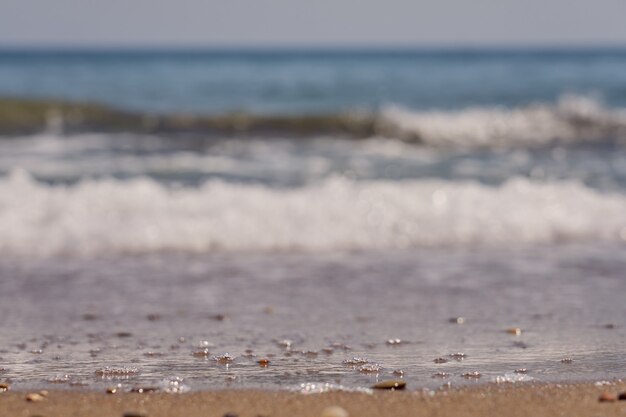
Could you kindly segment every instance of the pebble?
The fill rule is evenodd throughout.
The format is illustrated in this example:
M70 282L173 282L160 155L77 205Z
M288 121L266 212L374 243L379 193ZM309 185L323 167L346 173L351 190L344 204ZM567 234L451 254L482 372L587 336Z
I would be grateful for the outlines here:
M464 324L465 322L465 318L463 317L454 317L449 319L449 322L455 324Z
M603 392L598 398L598 401L601 402L614 402L616 401L616 397L612 394L607 392Z
M511 327L513 328L508 328L506 331L507 333L518 336L522 334L522 330L521 329L516 327Z
M467 356L466 354L459 352L451 354L449 356L454 359L458 361L460 361L466 358Z
M26 395L25 399L29 402L39 402L44 400L45 398L45 396L40 393L30 393Z
M618 400L622 401L626 401L626 391L621 393L618 396Z
M437 364L447 363L448 361L447 359L440 357L433 360L433 362Z
M320 417L349 417L349 413L344 409L342 407L336 406L332 406L324 409L320 415Z
M110 387L106 389L106 393L109 394L113 394L117 393L118 389L117 387Z
M147 417L147 414L138 412L125 412L123 415L123 417Z
M573 359L571 358L563 358L562 360L561 358L561 363L568 364L572 363L573 361Z
M369 360L361 357L354 357L351 359L347 359L342 362L346 365L360 365L365 364L369 362Z
M365 364L358 368L358 371L362 373L369 374L379 373L382 369L382 368L379 364L371 363L369 364Z
M373 389L396 390L401 390L405 389L406 385L406 382L402 380L387 380L378 383L372 386Z
M131 391L133 393L148 393L160 391L158 387L134 387L136 388L132 388Z
M238 414L228 412L223 415L223 417L238 417Z
M210 351L209 350L205 348L206 349L202 349L194 351L192 354L194 357L205 358L209 356L210 355Z
M268 359L261 359L256 362L262 367L266 367L269 366L270 362L270 360Z
M233 362L234 360L234 358L227 353L225 353L225 354L217 356L214 356L212 359L219 364L229 364Z
M151 313L153 314L148 314L146 317L147 320L152 321L156 321L161 319L161 318L160 314L156 313Z
M6 383L0 383L0 393L8 391L10 389L10 385Z

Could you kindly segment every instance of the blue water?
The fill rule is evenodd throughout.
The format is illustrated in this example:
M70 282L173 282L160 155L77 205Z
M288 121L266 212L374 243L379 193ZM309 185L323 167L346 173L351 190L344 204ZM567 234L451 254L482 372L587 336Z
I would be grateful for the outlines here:
M612 107L626 106L626 50L534 50L498 51L494 50L442 51L289 51L239 51L219 50L215 51L0 51L0 96L42 97L106 103L119 108L153 112L223 113L237 111L255 113L330 113L339 111L372 110L390 104L416 109L458 109L467 107L500 105L514 107L537 102L553 103L564 94L591 96Z

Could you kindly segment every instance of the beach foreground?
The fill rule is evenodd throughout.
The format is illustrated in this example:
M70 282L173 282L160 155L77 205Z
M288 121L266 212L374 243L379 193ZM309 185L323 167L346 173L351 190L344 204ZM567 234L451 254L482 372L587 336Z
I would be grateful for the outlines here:
M208 391L185 394L150 393L146 394L130 393L108 394L95 392L51 391L42 401L30 402L26 400L27 392L7 392L0 395L0 415L14 417L39 415L49 417L81 416L86 415L93 417L107 416L190 417L221 417L226 415L243 417L270 416L274 417L289 416L309 417L320 416L326 407L338 405L348 411L351 416L365 417L370 416L494 416L498 415L517 416L617 416L626 414L626 401L601 402L598 397L605 392L616 396L626 390L626 382L608 384L555 384L489 385L460 389L432 391L378 392L372 394L348 392L331 392L307 395L283 391L240 391L234 390Z

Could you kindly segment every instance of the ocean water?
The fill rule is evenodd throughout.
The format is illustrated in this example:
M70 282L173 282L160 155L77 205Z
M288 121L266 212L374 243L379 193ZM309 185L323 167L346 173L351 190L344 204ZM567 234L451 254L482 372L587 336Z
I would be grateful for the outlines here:
M546 51L310 51L66 52L5 51L0 53L0 96L102 103L124 111L152 114L299 116L350 114L371 117L382 127L366 138L294 131L219 134L209 133L64 132L61 124L31 135L0 135L0 378L23 388L68 384L80 389L98 389L118 383L127 388L150 385L173 391L182 385L191 389L241 388L320 389L363 389L380 380L404 377L411 388L452 386L493 381L597 381L624 378L626 364L626 52L617 50ZM259 358L271 359L268 368L257 365ZM509 328L521 328L521 335L506 333Z

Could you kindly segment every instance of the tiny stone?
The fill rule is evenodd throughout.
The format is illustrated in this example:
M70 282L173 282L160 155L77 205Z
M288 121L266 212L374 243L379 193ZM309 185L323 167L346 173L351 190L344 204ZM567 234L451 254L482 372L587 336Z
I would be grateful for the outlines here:
M109 394L113 394L117 393L118 388L116 387L109 387L108 389L107 387L106 393Z
M209 356L210 355L210 351L209 350L205 348L206 349L202 349L194 351L192 354L195 357L205 358Z
M6 383L0 383L0 393L8 391L10 389L10 385Z
M320 415L320 417L349 417L349 413L344 409L338 406L332 406L324 409Z
M405 372L403 372L405 371L401 369L397 369L392 371L392 374L400 376L403 376Z
M463 317L454 317L449 319L449 322L455 324L464 324L465 322L465 318Z
M39 393L30 393L26 395L26 401L31 402L39 402L44 400L45 398L44 396Z
M158 387L136 387L132 389L131 388L131 392L136 393L148 393L160 391Z
M622 401L626 401L626 391L621 393L618 396L618 400Z
M152 321L156 321L161 319L161 316L159 314L155 313L151 314L149 314L146 316L147 320Z
M222 416L225 417L238 417L238 414L232 413L228 412L230 413L226 413Z
M269 359L261 359L256 362L262 367L266 367L269 366L270 362Z
M521 335L522 331L520 328L514 327L512 328L508 328L506 331L507 333L518 336Z
M147 417L147 414L138 412L125 412L123 415L123 417Z
M568 364L572 363L573 361L573 359L571 358L563 358L562 360L561 358L561 363Z
M121 331L123 332L117 332L116 335L117 337L122 338L127 338L132 336L132 333L128 332L127 332Z
M447 359L440 357L435 359L434 358L434 363L438 364L447 363L448 361Z
M616 401L616 397L612 394L607 392L604 392L599 396L598 401L601 402L612 402Z
M217 356L213 356L213 358L212 359L219 364L224 364L224 365L232 363L234 360L234 358L227 353L225 353L225 354Z
M449 356L458 361L460 361L466 358L467 356L466 354L459 352L451 354Z
M388 381L383 381L376 384L371 387L374 389L398 390L403 390L406 386L406 382L402 380L386 380Z

